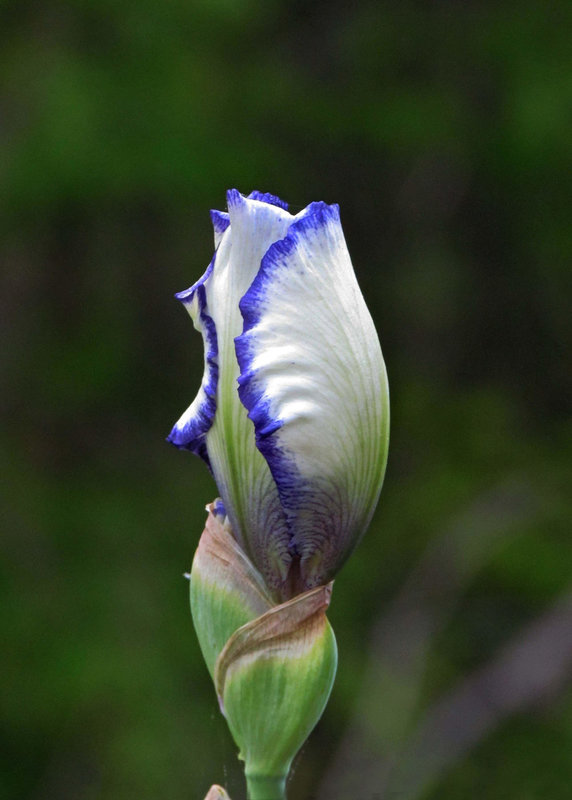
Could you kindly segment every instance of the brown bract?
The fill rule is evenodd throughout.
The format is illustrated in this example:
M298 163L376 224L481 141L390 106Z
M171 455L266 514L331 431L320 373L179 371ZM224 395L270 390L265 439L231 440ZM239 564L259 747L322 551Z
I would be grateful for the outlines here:
M315 588L271 609L256 619L242 626L231 636L218 658L215 669L215 687L222 707L225 682L229 673L234 669L261 658L276 656L301 657L323 632L327 623L326 612L330 602L333 583Z
M224 788L218 785L213 785L206 796L204 800L231 800Z

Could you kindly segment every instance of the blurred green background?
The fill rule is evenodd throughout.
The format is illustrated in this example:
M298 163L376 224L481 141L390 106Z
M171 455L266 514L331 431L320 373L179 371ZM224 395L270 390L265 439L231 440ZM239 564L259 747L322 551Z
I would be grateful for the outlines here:
M314 199L338 203L356 272L381 338L392 389L392 441L385 489L369 534L337 580L330 616L341 648L338 678L327 712L297 761L290 787L291 799L517 800L569 798L572 779L572 600L570 366L569 357L572 182L572 7L568 0L381 2L254 0L24 0L0 5L0 158L3 507L1 737L0 796L16 800L141 800L203 798L211 782L225 782L234 800L244 797L242 775L191 626L185 579L215 486L200 461L165 444L164 438L198 389L202 371L202 341L172 295L197 279L213 254L208 208L224 208L226 188L269 191L286 198L295 212Z

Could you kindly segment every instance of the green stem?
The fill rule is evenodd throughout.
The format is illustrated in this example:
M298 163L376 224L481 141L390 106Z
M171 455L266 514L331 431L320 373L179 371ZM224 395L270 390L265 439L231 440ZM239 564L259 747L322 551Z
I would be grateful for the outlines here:
M286 800L286 795L285 790L286 780L286 776L274 776L246 775L247 787L247 794L248 800Z

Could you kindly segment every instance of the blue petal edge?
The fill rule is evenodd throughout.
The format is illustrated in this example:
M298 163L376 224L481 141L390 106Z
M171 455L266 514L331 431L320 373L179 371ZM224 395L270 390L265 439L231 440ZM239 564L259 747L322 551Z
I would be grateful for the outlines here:
M214 269L216 254L212 259L203 275L189 288L176 293L175 293L174 297L186 305L190 304L199 288L204 285L212 273Z
M229 226L230 222L229 213L213 209L210 211L210 215L214 230L216 234L222 235Z
M283 210L288 211L288 203L282 200L278 197L272 194L268 193L261 192L257 190L253 190L248 196L248 199L252 199L282 208Z
M286 237L271 245L261 262L260 268L253 282L239 303L244 322L242 334L235 338L235 349L241 373L238 379L240 398L254 424L256 445L266 460L277 487L289 529L291 554L297 554L297 549L287 510L295 506L300 498L308 492L297 468L293 456L281 446L276 434L286 421L272 416L270 399L265 395L264 387L256 381L257 371L253 366L254 354L251 348L249 332L262 320L262 301L272 289L272 278L275 268L291 254L309 231L316 231L332 222L340 224L338 204L328 205L322 202L316 202L309 205L291 226Z
M200 391L204 395L193 416L183 422L185 415L175 424L167 438L168 442L181 449L189 450L203 459L211 469L207 450L206 437L213 423L216 410L216 394L219 374L218 359L218 346L216 328L214 321L207 311L206 289L204 285L214 268L215 256L212 260L203 276L192 286L188 289L174 295L185 304L191 304L196 294L203 335L206 356L205 361L205 369Z
M276 206L288 212L288 203L282 200L278 197L269 193L261 192L257 190L253 190L246 198L236 189L232 189L227 192L227 202L228 206L238 205L246 199L256 200L257 201Z

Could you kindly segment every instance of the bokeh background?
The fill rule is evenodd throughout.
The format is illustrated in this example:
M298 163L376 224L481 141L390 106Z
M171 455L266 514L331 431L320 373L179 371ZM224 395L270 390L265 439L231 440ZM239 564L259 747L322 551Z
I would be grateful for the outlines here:
M337 580L330 616L341 648L338 678L328 709L296 764L289 795L297 799L518 800L569 798L572 779L572 600L570 365L569 357L572 182L572 7L567 0L376 2L277 0L24 0L0 5L0 154L3 519L0 796L16 800L111 800L202 799L212 781L226 784L234 800L244 798L241 772L191 627L185 579L215 486L199 460L166 445L163 438L198 389L202 371L202 341L172 295L199 277L213 253L208 208L225 208L225 189L273 191L298 210L314 199L338 202L356 271L382 340L392 391L392 441L385 490L369 534Z

